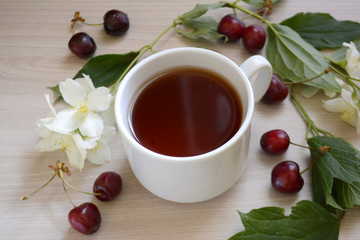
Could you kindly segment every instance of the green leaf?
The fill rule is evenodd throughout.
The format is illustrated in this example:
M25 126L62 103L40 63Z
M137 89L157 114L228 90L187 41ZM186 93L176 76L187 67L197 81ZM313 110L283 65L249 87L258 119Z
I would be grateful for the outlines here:
M282 25L285 25L291 28L295 31L306 41L318 49L329 48L334 48L341 47L343 42L348 42L354 40L360 36L360 23L355 22L351 21L338 21L329 14L325 13L299 13L294 16L281 22Z
M108 87L114 84L124 72L128 67L133 60L138 56L139 52L130 52L125 54L113 54L101 55L91 58L74 77L74 79L83 77L82 73L83 74L89 75L95 87L103 86ZM52 91L61 98L62 95L59 89L59 85L51 87L47 87ZM60 99L58 97L57 101Z
M101 55L91 58L82 68L75 76L74 79L82 77L82 73L83 74L89 75L93 82L95 87L105 86L108 87L115 83L123 73L128 67L133 60L138 56L139 52L130 52L125 54L111 54Z
M345 67L347 63L346 58L346 52L348 48L343 46L334 52L329 58L329 59L331 62L344 68ZM359 52L360 50L360 40L355 40L353 41Z
M321 192L314 193L314 201L324 206L329 205L334 208L342 210L345 208L351 208L355 205L360 205L360 151L343 139L339 138L324 136L319 136L308 139L308 145L313 148L320 148L324 146L329 146L330 150L322 154L321 151L314 149L310 150L312 162L317 161L312 168L313 173L313 177L312 181L313 189Z
M194 8L188 12L179 17L180 20L185 21L190 21L203 15L209 10L215 10L220 8L224 6L226 4L224 3L216 3L212 4L196 4L195 8Z
M192 32L187 32L177 29L177 32L183 36L184 36L193 40L205 39L206 40L216 40L220 39L224 37L224 35L217 32L217 27L218 23L213 19L210 17L205 16L197 19L192 20L192 21L185 24L183 24L194 29L193 30Z
M58 83L56 86L50 87L46 87L49 89L53 91L56 95L61 96L62 95L59 88L59 87Z
M322 54L312 46L301 38L296 32L287 26L276 24L270 24L268 27L268 43L266 49L266 56L272 65L274 72L278 73L283 78L295 82L302 81L313 78L321 74L329 65ZM307 85L326 90L339 92L341 89L336 81L332 72L330 72L311 81L303 82Z
M217 3L213 4L197 4L194 9L186 13L179 18L183 25L193 30L190 32L183 31L176 28L176 31L183 36L195 40L201 39L210 40L217 40L223 38L224 36L223 34L219 34L217 31L218 22L213 19L212 17L208 16L202 16L209 10L214 10L223 7L226 3Z
M265 0L243 0L244 2L250 5L258 7L263 7ZM276 0L272 0L272 3L276 3L278 1Z
M325 209L316 203L308 200L298 202L292 209L290 216L285 216L285 211L283 208L273 207L267 207L253 210L246 214L239 212L245 230L236 234L229 239L232 240L267 240L271 239L275 240L300 240L319 239L336 240L338 239L340 224L340 220L332 215Z

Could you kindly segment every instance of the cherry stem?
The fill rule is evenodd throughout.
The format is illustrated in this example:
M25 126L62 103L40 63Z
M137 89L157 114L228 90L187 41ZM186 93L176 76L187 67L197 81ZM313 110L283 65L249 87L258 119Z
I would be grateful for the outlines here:
M266 19L262 16L256 13L241 6L237 4L238 1L231 2L225 1L219 1L226 4L226 6L235 9L237 9L243 12L248 14L249 15L258 19L263 22L267 25L272 28L271 23Z
M22 196L21 198L22 200L26 200L28 199L44 188L58 175L58 171L56 171L52 177L43 185L39 188L33 192L26 196Z
M62 186L64 190L66 196L69 201L73 206L75 209L76 206L70 197L68 193L66 188L65 187L64 181L62 181Z
M73 36L75 33L76 27L78 23L79 22L80 22L86 25L91 26L100 26L104 24L102 23L95 24L87 23L85 20L85 19L80 16L80 12L78 11L77 10L74 14L74 16L72 20L71 19L72 25L71 24L72 32Z
M359 91L360 91L360 86L359 86L353 82L351 81L360 81L360 79L353 78L346 75L341 72L341 71L334 67L331 67L332 70L339 75L353 88L354 92Z
M84 194L92 195L96 196L103 195L100 193L94 193L86 192L76 188L71 185L64 179L62 170L60 170L59 173L61 179L64 184L73 190Z
M285 82L283 83L289 85L300 84L312 81L322 76L323 75L328 74L332 69L332 67L330 66L327 68L321 73L309 79L293 82Z
M313 150L322 150L323 148L324 147L318 148L316 148L303 145L291 142L289 143L292 144L292 145L308 149Z
M315 165L321 158L324 154L324 153L329 151L330 149L330 147L328 146L324 146L320 148L318 148L316 149L321 151L318 157L313 161L311 163L309 166L299 173L301 175L307 171ZM309 149L313 149L315 148L311 148Z
M58 161L57 161L55 165L48 166L56 172L53 175L46 183L36 190L28 195L29 196L22 196L21 198L22 200L26 200L28 199L44 188L57 176L62 180L62 184L68 199L73 204L71 205L75 206L68 195L67 191L66 190L65 185L72 189L72 190L85 194L97 196L103 195L100 193L92 193L83 191L74 187L67 182L64 178L64 174L65 172L68 176L69 175L71 174L69 169L63 165L65 164Z
M334 137L334 135L327 131L316 126L315 124L309 116L306 111L303 107L300 102L294 94L289 95L297 107L300 111L307 122L308 127L306 133L306 139L310 138L308 136L311 130L316 136L320 136L320 133L333 137Z

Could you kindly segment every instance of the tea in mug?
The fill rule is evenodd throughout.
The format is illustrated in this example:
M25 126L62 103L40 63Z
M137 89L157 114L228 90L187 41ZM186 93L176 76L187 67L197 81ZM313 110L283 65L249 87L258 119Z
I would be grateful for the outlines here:
M170 156L182 157L198 155L214 150L231 139L240 128L242 116L242 106L239 97L231 85L221 76L211 71L202 68L186 67L182 67L168 70L149 79L148 84L141 91L135 100L132 110L130 121L133 133L137 141L146 148L158 153Z

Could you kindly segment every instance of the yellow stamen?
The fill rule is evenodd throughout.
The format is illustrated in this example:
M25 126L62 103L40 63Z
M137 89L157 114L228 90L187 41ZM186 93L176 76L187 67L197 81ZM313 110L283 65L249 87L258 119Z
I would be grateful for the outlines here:
M96 153L96 152L99 147L99 140L95 141L97 142L97 144L94 148L90 150L92 153Z
M77 115L80 120L86 117L90 110L88 106L83 102L82 102L79 107L77 113Z

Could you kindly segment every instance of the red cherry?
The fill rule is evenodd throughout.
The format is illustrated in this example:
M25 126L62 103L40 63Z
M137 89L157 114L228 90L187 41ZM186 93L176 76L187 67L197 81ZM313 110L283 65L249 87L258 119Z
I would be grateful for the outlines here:
M114 36L119 36L123 35L128 31L129 27L129 19L126 13L123 12L115 9L107 11L103 17L104 19L104 28L107 34Z
M302 177L299 172L299 167L297 163L292 161L283 161L275 166L272 171L271 176L271 181L272 185L277 191L290 194L299 192L302 188L304 184L304 181Z
M217 29L218 33L226 35L228 39L228 42L233 42L239 40L241 37L245 28L245 23L240 20L236 15L232 14L227 14L229 15L224 16L220 21Z
M272 79L269 87L267 91L261 100L263 103L270 104L275 104L281 102L287 97L288 93L288 89L283 82L282 82L277 74L273 74L272 77Z
M79 33L74 34L71 38L68 43L68 46L72 53L81 58L88 58L92 56L96 50L96 45L94 41L88 34L83 32L79 32Z
M272 130L267 132L263 134L260 140L260 144L263 150L268 153L271 154L275 155L280 154L286 151L287 150L290 143L290 139L288 135L285 131L278 129L274 130Z
M95 204L88 202L86 202L74 208L69 212L68 217L68 219L72 227L76 230L84 234L90 234L94 233L99 229L101 222L101 215L98 209Z
M122 189L122 179L119 174L118 174L114 172L105 172L101 174L100 174L96 180L95 181L93 187L93 192L96 193L101 193L101 195L96 195L96 197L100 200L104 201L108 201L112 200L118 195L119 195Z
M248 52L253 53L254 53L262 49L265 43L266 39L266 34L263 28L258 25L254 24L247 27L245 29L242 36L243 43Z

